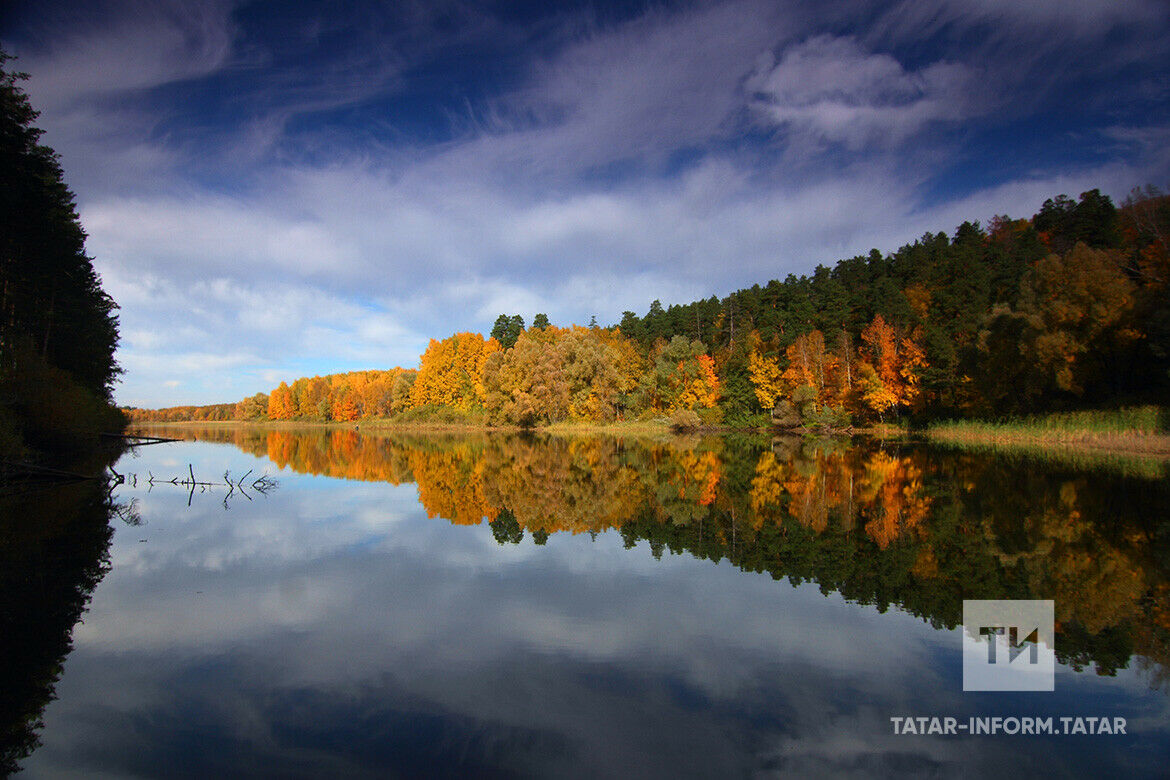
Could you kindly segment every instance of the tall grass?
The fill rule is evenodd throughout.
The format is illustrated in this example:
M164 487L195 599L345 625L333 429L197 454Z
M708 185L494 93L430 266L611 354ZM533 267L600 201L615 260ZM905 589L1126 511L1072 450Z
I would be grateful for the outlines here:
M1170 455L1170 437L1167 433L1170 411L1164 407L1147 405L1110 410L1090 410L1042 415L1002 421L952 421L937 423L928 428L927 435L933 439L958 444L1005 446L1069 446L1164 455Z

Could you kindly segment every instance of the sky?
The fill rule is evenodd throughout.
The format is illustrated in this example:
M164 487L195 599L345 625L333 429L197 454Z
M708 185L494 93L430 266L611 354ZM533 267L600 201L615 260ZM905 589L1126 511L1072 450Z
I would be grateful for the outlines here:
M416 364L429 339L467 330L487 333L499 313L546 314L556 324L618 321L625 309L644 315L652 300L683 304L878 249L888 253L930 231L951 233L965 220L1032 216L1047 198L1099 188L1120 203L1134 186L1170 184L1170 5L1162 0L987 0L502 3L438 0L321 3L178 0L15 1L0 9L0 46L16 57L47 144L59 152L102 283L121 308L119 404L150 407L235 401L300 376Z

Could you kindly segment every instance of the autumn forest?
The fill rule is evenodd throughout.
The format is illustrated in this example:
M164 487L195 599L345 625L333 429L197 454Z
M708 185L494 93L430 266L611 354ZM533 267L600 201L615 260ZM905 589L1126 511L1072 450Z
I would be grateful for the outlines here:
M838 429L894 420L916 422L945 418L987 418L1158 401L1170 386L1170 197L1150 187L1135 189L1119 208L1098 190L1048 199L1031 219L993 218L988 225L965 221L950 235L932 232L890 254L873 251L797 276L686 304L665 307L655 300L643 317L627 310L615 326L555 326L541 313L527 326L521 314L501 314L488 336L463 332L430 342L417 367L303 377L238 402L210 406L127 410L135 421L222 420L286 420L353 421L370 418L532 427L564 421L600 423L687 414L698 424L751 428L770 424Z

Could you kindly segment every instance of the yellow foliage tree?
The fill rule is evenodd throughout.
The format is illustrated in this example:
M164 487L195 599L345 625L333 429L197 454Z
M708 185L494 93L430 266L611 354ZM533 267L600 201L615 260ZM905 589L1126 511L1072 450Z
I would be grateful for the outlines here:
M501 350L499 343L493 338L486 339L479 333L458 333L440 341L431 339L426 351L420 358L420 367L415 381L410 391L411 406L446 406L466 411L474 406L481 406L484 396L484 367L488 356Z
M673 405L672 409L714 408L718 403L720 395L720 383L715 370L713 358L706 354L700 354L695 359L695 376L686 384ZM688 369L684 362L679 362L679 372L685 375Z
M785 385L783 379L783 373L777 361L763 356L756 349L750 352L748 366L749 378L753 386L756 397L764 411L772 409L785 392Z

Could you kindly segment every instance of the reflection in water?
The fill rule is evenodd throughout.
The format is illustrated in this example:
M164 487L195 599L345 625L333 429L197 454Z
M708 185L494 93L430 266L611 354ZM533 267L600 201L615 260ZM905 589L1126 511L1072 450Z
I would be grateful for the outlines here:
M756 438L570 438L490 434L390 436L353 431L212 427L187 430L200 441L150 447L119 462L118 501L136 500L141 525L81 525L66 508L47 507L52 523L26 522L4 541L20 624L55 636L12 678L27 688L9 721L26 725L47 699L90 589L93 598L43 717L42 746L21 763L29 777L86 776L682 776L978 774L1156 775L1169 757L1170 701L1158 689L1167 649L1168 480L908 446L847 446ZM963 694L957 633L964 598L1053 598L1058 619L1056 692L1044 694ZM1109 739L919 739L891 734L889 716L1115 715L1131 719L1131 735ZM280 466L280 489L250 502L143 484L142 475L270 473ZM60 577L37 563L53 540L67 538L88 550ZM108 546L111 568L95 591ZM54 587L31 592L47 576Z
M367 436L354 430L209 427L197 431L199 439L228 442L298 472L418 486L419 499L429 515L467 526L487 520L500 543L519 543L527 532L541 545L553 534L619 530L629 546L646 539L657 557L666 549L716 561L727 559L743 570L766 572L794 583L814 582L857 603L903 608L941 628L961 624L962 599L1053 599L1056 605L1058 659L1078 667L1093 663L1100 674L1113 674L1136 654L1153 663L1156 682L1170 659L1170 482L1164 466L1154 480L1105 471L1087 472L1041 461L971 455L923 447L845 447L827 442L706 437L671 438L664 441L509 435Z
M93 481L30 491L0 497L0 659L0 777L16 771L18 762L37 748L43 708L53 698L63 661L72 648L72 630L87 606L94 589L105 573L112 530L108 523L111 507L103 486Z

